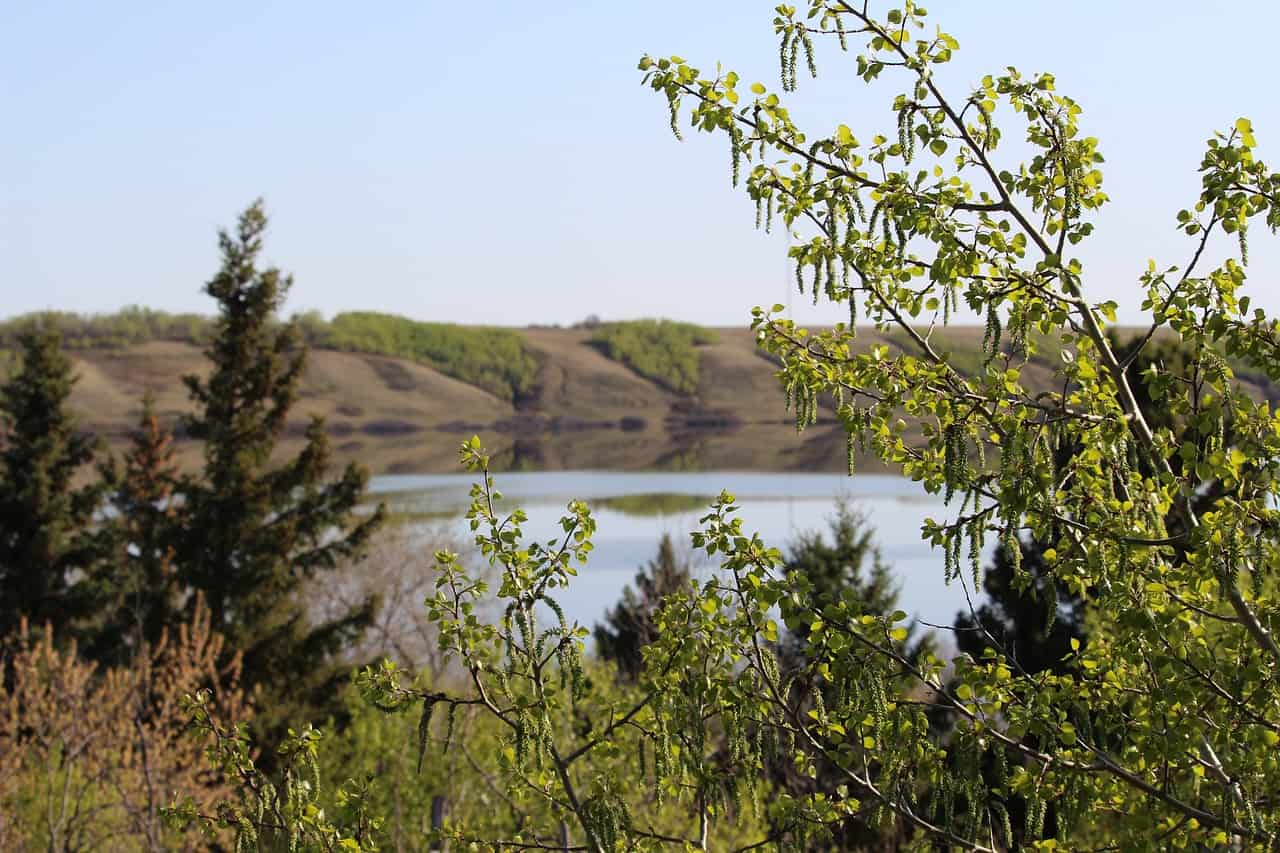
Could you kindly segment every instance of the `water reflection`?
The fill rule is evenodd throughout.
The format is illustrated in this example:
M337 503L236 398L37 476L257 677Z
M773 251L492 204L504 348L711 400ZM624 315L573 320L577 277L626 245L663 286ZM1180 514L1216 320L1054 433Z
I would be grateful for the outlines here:
M529 513L526 535L544 541L559 534L558 520L567 501L577 498L590 502L599 526L590 563L560 597L569 618L590 626L614 603L639 566L651 559L664 532L686 546L713 496L726 489L738 498L745 529L759 532L766 542L782 548L803 530L825 530L839 498L847 498L867 515L883 553L901 580L901 608L931 623L950 624L958 611L967 607L961 583L943 583L941 555L919 538L924 519L945 517L941 499L925 495L916 483L893 476L735 472L623 472L560 471L497 474L495 484L504 497L500 511L522 506ZM392 510L437 526L443 518L460 537L470 536L462 514L469 503L470 475L391 475L373 478L372 489ZM715 570L703 562L702 572Z

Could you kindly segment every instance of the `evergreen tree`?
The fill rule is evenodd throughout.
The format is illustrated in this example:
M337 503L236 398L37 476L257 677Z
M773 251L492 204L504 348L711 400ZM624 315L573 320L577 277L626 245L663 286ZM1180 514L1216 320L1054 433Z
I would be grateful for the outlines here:
M883 618L898 610L900 583L878 547L869 519L848 501L840 499L826 531L814 530L802 532L789 544L780 571L788 587L797 595L808 596L817 608L851 607L855 612ZM833 699L830 682L812 665L825 659L823 650L810 648L811 623L796 622L781 636L777 645L781 674L790 681L791 701L799 713L808 714L818 697ZM791 760L771 759L766 766L769 777L792 797L823 795L834 800L848 790L848 781L833 763L814 750L805 750L809 767ZM830 839L809 839L806 849L894 849L905 829L897 820L877 824L858 814L830 827ZM910 626L908 635L897 644L907 660L915 660L934 647L932 634L917 635L916 626ZM867 792L849 792L860 797Z
M180 621L184 595L175 566L177 505L173 497L180 473L174 460L173 433L161 425L150 392L144 398L138 426L123 459L123 471L113 464L102 467L103 478L112 490L111 505L114 512L107 529L112 551L97 579L104 601L109 601L91 651L99 659L125 660L145 644L155 645L165 630Z
M615 663L622 678L633 682L643 670L642 649L653 642L657 635L655 616L666 596L686 590L690 587L691 571L688 560L677 556L673 540L669 534L663 534L656 557L639 570L635 577L635 587L625 586L620 601L605 613L604 624L595 625L594 636L598 656Z
M296 325L275 319L292 281L275 268L258 268L267 219L260 201L245 210L234 233L220 232L221 267L204 288L220 307L213 339L206 353L213 366L208 378L184 377L196 410L184 423L190 436L204 443L203 472L180 480L181 532L176 555L181 583L203 593L216 625L244 655L245 681L268 689L274 719L305 719L333 708L335 683L341 676L330 661L334 653L354 640L371 620L375 604L371 599L334 620L313 625L300 592L303 583L358 552L383 518L381 509L362 520L353 513L367 486L367 472L353 463L336 480L328 481L331 452L321 419L313 419L306 430L304 447L296 457L274 468L270 462L297 396L306 356Z
M1015 671L1033 675L1046 671L1063 672L1067 666L1065 660L1071 653L1071 640L1084 641L1086 633L1085 620L1086 604L1083 598L1055 579L1045 559L1049 545L1041 539L1019 540L1021 555L1016 560L1008 546L1001 544L994 552L992 562L983 572L983 589L986 599L974 613L962 613L957 616L955 637L958 649L979 660L987 648L1001 650L1016 666Z
M867 518L847 501L842 499L837 502L836 513L830 520L827 533L815 530L801 532L789 546L782 570L789 583L799 590L803 590L825 605L848 601L865 613L887 615L896 611L901 587L892 568L883 558ZM784 666L799 668L804 665L809 628L807 624L796 624L786 634L781 643ZM907 643L913 656L925 647L919 642Z
M0 390L0 636L11 635L24 615L37 627L48 623L59 636L68 636L68 627L78 627L79 620L89 609L81 579L92 569L100 544L92 527L104 494L101 484L76 485L77 476L91 463L99 446L93 438L81 433L67 403L76 380L70 360L61 349L61 337L55 323L37 321L18 337L20 364Z

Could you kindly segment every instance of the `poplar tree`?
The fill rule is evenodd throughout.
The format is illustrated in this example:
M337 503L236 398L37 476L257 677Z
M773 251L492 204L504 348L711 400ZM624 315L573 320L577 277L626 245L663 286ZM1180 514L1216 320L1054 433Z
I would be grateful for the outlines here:
M427 748L433 710L475 709L506 727L499 768L510 790L551 802L585 849L711 849L715 826L732 826L748 798L768 814L770 830L736 849L814 849L851 819L902 825L914 850L1277 850L1280 832L1280 414L1237 381L1238 369L1280 381L1280 322L1252 303L1247 283L1248 238L1280 228L1280 174L1265 165L1246 117L1208 139L1200 165L1201 192L1169 222L1190 239L1176 265L1149 259L1139 281L1148 323L1128 356L1106 334L1119 306L1099 296L1077 246L1092 235L1096 211L1106 203L1099 141L1087 135L1078 103L1056 92L1053 75L1000 68L957 95L941 79L960 42L929 23L923 7L816 0L776 8L773 27L780 39L781 93L718 66L706 75L678 56L640 59L646 82L666 100L671 121L721 135L764 225L785 223L801 286L850 312L835 328L805 330L776 309L755 309L752 327L773 357L800 427L817 420L819 400L833 398L852 450L861 446L944 502L921 536L943 553L943 581L981 587L985 545L1044 539L1044 572L1090 602L1087 641L1070 643L1070 668L1025 678L998 647L980 656L904 655L905 615L866 612L856 600L822 601L795 589L780 553L745 526L733 495L721 494L692 538L721 567L661 609L634 703L609 702L582 679L578 658L586 632L560 617L553 598L587 559L595 524L582 502L570 503L559 542L528 541L523 510L499 513L488 457L474 438L461 449L477 480L468 516L480 550L502 574L500 621L476 616L485 588L452 553L437 554L438 590L427 603L442 643L470 677L446 691L410 685L388 664L358 678L371 702L392 713L420 703L418 750ZM863 81L894 84L887 133L800 129L785 103L803 68L816 76L819 43L855 51L852 68ZM246 772L240 807L229 807L247 847L271 803L287 803L289 830L316 849L360 848L366 819L338 829L324 822L312 786L293 784L282 797ZM756 784L765 759L781 758L810 773L815 754L847 783L835 795L786 796ZM981 371L962 370L934 330L964 306L988 320ZM782 630L803 624L820 687L800 704L772 649ZM511 840L449 824L441 834L462 845L546 849L566 832L530 822ZM1173 336L1189 355L1183 367L1157 365L1142 382L1160 419L1146 416L1129 369L1159 336ZM212 751L227 767L251 767L243 741L221 735ZM684 826L657 827L644 810L660 798L685 812ZM1050 354L1056 378L1050 391L1027 365ZM194 725L213 736L222 734L198 700ZM929 714L941 706L956 723L940 738ZM301 768L317 736L305 731L293 749ZM554 724L571 708L589 716L570 732ZM855 338L858 324L881 333L869 343ZM558 617L541 629L535 615L545 607ZM890 332L905 344L897 353L881 341ZM604 763L635 756L625 769ZM1205 489L1223 490L1207 507ZM1063 469L1055 456L1074 447Z
M321 418L310 421L301 452L281 465L271 463L296 398L307 355L295 323L278 323L277 314L293 280L276 268L258 266L267 219L260 200L243 212L234 231L220 231L221 267L204 289L219 305L213 340L206 351L212 368L208 377L183 377L196 410L185 419L186 433L203 443L203 471L180 480L181 531L176 554L181 582L203 593L216 626L243 655L246 682L267 688L272 701L265 703L273 714L303 716L332 700L336 672L330 661L334 653L357 638L373 617L374 601L367 601L335 619L318 624L312 621L300 592L304 583L359 552L383 518L381 509L363 518L354 513L367 485L367 471L352 463L333 481L328 480L331 452Z
M38 321L17 336L20 365L0 390L0 636L10 636L24 615L37 627L48 623L57 635L66 636L66 628L75 625L88 608L80 580L92 568L100 547L91 525L104 497L101 484L77 485L77 477L93 460L98 447L94 438L82 433L68 403L76 379L70 359L62 350L60 332L54 322Z

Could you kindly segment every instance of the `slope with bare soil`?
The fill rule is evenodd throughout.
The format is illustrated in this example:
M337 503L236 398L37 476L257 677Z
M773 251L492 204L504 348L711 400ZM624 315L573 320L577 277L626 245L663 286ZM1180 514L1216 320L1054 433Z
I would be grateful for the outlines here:
M455 472L457 442L475 432L482 436L502 466L516 468L838 470L846 464L844 434L827 409L817 425L798 436L785 407L773 364L756 349L754 333L743 328L715 330L715 342L699 346L699 380L695 393L679 395L607 358L591 341L590 330L533 328L519 331L526 346L538 362L536 381L512 402L411 360L328 349L313 350L281 453L294 450L311 415L324 416L339 460L357 459L375 472ZM151 390L163 417L175 423L188 404L181 376L205 370L200 347L175 341L151 341L117 349L73 350L80 379L72 398L85 426L117 445L132 428L143 392ZM956 366L966 371L981 363L982 330L952 327L932 338L938 350L954 352ZM1032 384L1047 387L1052 380L1052 355L1027 365L1025 376ZM858 334L861 345L886 343L895 348L904 341L867 331ZM180 441L180 459L189 464L198 448Z

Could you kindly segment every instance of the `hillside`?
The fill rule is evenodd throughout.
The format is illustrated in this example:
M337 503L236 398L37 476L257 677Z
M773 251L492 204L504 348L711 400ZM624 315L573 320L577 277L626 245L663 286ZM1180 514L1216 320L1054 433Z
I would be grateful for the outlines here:
M747 330L718 330L716 344L700 348L699 390L680 395L610 359L591 343L590 329L531 329L518 331L537 364L535 382L514 401L405 358L313 347L290 430L296 437L312 414L325 416L339 458L360 460L376 473L455 471L457 442L471 433L480 433L505 467L643 469L727 468L776 470L840 468L844 453L838 436L823 437L823 425L799 437L786 413L771 364L755 352L753 335ZM114 347L70 350L80 377L72 399L85 427L119 444L133 427L142 394L150 388L163 418L174 421L188 407L180 376L205 369L199 345L165 339ZM180 442L180 454L188 461L197 448Z
M491 330L418 323L428 328L435 360L338 349L312 329L312 353L283 453L292 449L311 415L325 416L339 460L357 459L376 473L455 472L457 443L464 437L479 432L504 468L639 469L842 470L845 464L844 433L826 411L818 423L798 436L774 374L775 367L756 348L753 333L740 327L699 331L692 360L697 378L683 381L686 390L675 392L659 368L647 376L608 355L598 330L579 328L495 329L505 350L484 342L484 350L521 353L519 382L496 381L480 355L467 362L451 357L439 342L479 352L473 339ZM72 399L86 427L118 445L132 429L143 392L151 389L163 418L174 422L188 405L180 376L205 369L198 335L158 334L151 340L145 330L104 345L92 335L67 336L80 378ZM935 338L961 368L977 362L983 330L954 326ZM1048 361L1027 366L1033 383L1048 385L1052 368ZM425 332L397 335L395 347L417 352ZM859 335L866 345L896 342L867 330ZM180 456L189 463L199 448L180 441ZM360 346L368 351L379 348L367 334ZM689 352L676 352L688 375ZM183 329L199 329L188 317Z

